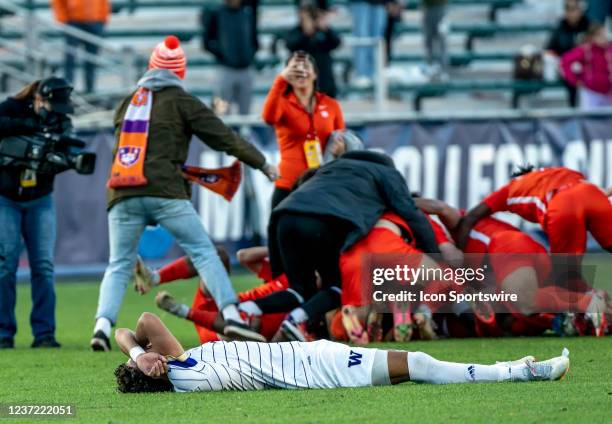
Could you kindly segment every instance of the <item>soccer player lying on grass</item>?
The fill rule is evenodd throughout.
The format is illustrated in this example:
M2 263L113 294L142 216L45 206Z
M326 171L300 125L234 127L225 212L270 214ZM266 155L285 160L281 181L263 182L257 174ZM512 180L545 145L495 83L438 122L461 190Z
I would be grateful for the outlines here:
M186 351L158 317L150 313L143 313L139 319L135 331L123 328L115 330L115 339L121 349L130 359L115 370L119 391L127 393L169 391L183 392L204 391L356 387L396 384L409 381L438 384L485 382L560 380L569 370L569 351L564 349L562 355L542 362L537 362L530 356L514 361L497 363L493 365L463 364L440 361L422 352L390 351L349 346L324 340L313 342L260 343L254 342L211 342Z

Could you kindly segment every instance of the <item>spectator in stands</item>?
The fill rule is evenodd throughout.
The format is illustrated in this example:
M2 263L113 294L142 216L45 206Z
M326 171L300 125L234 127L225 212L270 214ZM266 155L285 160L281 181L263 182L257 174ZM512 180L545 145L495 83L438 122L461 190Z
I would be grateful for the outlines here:
M386 0L349 0L353 21L353 35L358 38L374 38L378 39L383 37L387 20L387 13L385 7ZM375 70L375 52L377 47L372 45L359 45L354 47L354 64L356 77L354 81L355 86L360 87L367 87L372 86Z
M388 64L391 60L392 52L392 45L395 33L395 28L397 24L401 22L403 5L403 0L391 0L386 3L387 15L387 21L384 34L386 51L386 60Z
M325 15L313 5L309 4L300 8L299 13L300 20L299 25L288 32L285 37L286 46L292 52L300 50L306 52L312 56L317 64L319 72L317 80L319 91L331 97L336 97L337 91L333 70L333 61L331 55L331 51L337 48L341 42L339 37L334 30L330 28Z
M571 50L581 41L580 38L585 34L589 27L589 20L585 15L581 3L577 0L566 0L564 4L564 16L556 28L551 35L546 47L547 50L559 57ZM566 81L565 83L568 93L569 103L571 107L577 106L577 89Z
M585 110L590 110L602 107L612 106L612 46L608 41L606 28L599 24L592 24L586 34L585 43L580 45L568 52L562 57L561 65L564 78L572 85L578 87L579 93L580 107Z
M254 22L254 13L251 7L244 5L243 0L226 0L218 8L206 9L203 14L202 24L204 28L203 39L204 48L214 55L220 66L218 72L218 90L217 95L223 100L229 103L230 111L233 105L237 105L239 114L248 114L251 106L253 88L255 55L258 49L257 31Z
M262 117L265 122L275 128L280 153L279 176L272 198L272 208L279 204L289 193L296 181L306 170L316 168L322 164L324 151L330 134L334 131L345 127L342 111L339 102L317 90L318 69L313 57L299 50L291 56L286 66L274 82L264 103Z
M448 0L423 0L423 29L427 63L429 67L428 71L433 78L444 77L448 64L448 59L446 41L446 32L443 28L447 7Z
M104 35L104 28L111 12L109 0L52 0L52 5L56 20L62 23L96 36L101 37ZM98 54L99 49L97 45L83 40L68 34L66 35L65 66L65 78L73 84L76 62L75 53L79 46L83 48L89 57L84 59L83 63L85 80L85 93L92 93L95 88L95 64L90 58Z

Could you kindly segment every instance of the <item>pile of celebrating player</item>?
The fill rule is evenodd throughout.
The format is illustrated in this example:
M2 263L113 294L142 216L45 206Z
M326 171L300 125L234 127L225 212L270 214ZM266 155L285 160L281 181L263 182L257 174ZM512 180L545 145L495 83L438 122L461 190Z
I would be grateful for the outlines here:
M203 346L185 351L157 317L144 313L134 332L119 328L114 335L120 349L132 359L115 370L120 391L170 391L280 388L349 387L396 383L408 380L435 383L559 380L569 369L568 351L549 361L535 362L532 356L493 365L461 364L439 361L421 352L390 352L374 349L352 348L320 339L366 344L370 342L455 337L541 334L552 329L559 334L607 334L608 293L594 289L580 271L588 231L605 250L612 251L612 206L606 194L579 173L565 168L526 169L472 210L464 213L438 200L420 198L412 194L389 156L366 150L362 139L345 129L340 104L317 90L318 69L312 56L297 51L274 82L263 109L263 119L275 129L281 156L277 171L257 148L227 127L206 105L183 89L187 60L177 37L169 37L152 51L148 70L116 111L114 160L108 183L110 259L101 287L91 348L98 351L110 351L111 328L116 322L126 288L135 268L135 288L144 295L155 286L190 277L201 277L191 306L179 302L167 291L159 291L155 299L159 308L194 323ZM223 249L215 249L191 203L189 181L197 183L230 199L240 182L239 164L215 170L184 166L192 137L197 136L212 149L230 154L275 182L267 245L238 251L238 261L262 280L262 285L236 295L229 278L230 259ZM138 239L146 226L154 223L168 229L188 255L154 271L137 258ZM390 282L410 301L373 301L373 267L413 269L427 276L416 281ZM519 300L499 305L480 300L450 304L443 295L458 292L474 296L474 287L462 281L469 275L481 275L486 268L491 290L515 295ZM490 215L502 211L509 211L540 225L550 241L550 253L530 236Z

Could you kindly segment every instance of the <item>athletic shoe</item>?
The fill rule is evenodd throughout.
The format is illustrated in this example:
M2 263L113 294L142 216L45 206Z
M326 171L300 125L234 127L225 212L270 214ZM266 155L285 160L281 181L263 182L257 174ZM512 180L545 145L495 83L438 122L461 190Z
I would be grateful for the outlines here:
M407 342L411 340L413 332L414 326L411 315L411 310L405 311L397 311L393 313L393 325L394 323L393 332L394 340L397 342Z
M232 340L252 341L261 342L267 342L266 338L252 329L244 323L232 319L228 319L224 328L223 332L225 336Z
M140 256L137 256L136 263L134 271L134 286L136 291L143 295L149 292L155 284L153 275L154 271L147 267L143 260Z
M383 328L382 323L383 319L383 315L378 313L374 311L370 311L367 317L366 323L366 327L368 335L370 342L382 342L383 338Z
M607 304L603 294L598 291L594 291L591 296L591 300L587 308L585 315L585 319L591 322L594 329L595 336L600 337L604 336L607 325L605 313L607 306Z
M14 339L12 338L7 337L4 337L0 338L0 349L5 349L14 348Z
M417 309L413 316L414 322L419 331L420 337L423 340L430 340L437 339L438 337L435 331L436 325L432 318L432 314L428 307L420 305Z
M568 348L564 348L561 356L544 361L539 362L528 360L522 365L514 366L510 368L512 381L553 381L562 379L567 373L570 367L569 352Z
M168 291L162 291L156 294L155 300L158 307L163 310L167 312L180 318L186 318L189 308L188 306L184 304L177 301Z
M306 322L299 323L295 323L291 317L287 317L281 324L280 330L285 338L290 341L300 341L305 342L317 340L314 336L308 332Z
M368 333L364 329L358 317L354 307L349 305L344 305L341 310L342 323L347 333L350 342L361 345L369 344L369 340Z
M50 335L49 336L45 336L38 338L37 338L32 342L31 347L32 348L58 348L62 345L58 343L54 336Z
M90 342L90 346L93 351L103 351L107 352L111 350L111 345L109 339L103 331L98 330L92 338Z

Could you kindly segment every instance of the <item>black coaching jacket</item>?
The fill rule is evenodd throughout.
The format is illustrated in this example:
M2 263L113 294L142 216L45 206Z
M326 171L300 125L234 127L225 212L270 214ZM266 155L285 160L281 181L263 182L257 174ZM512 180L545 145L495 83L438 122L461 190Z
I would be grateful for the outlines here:
M411 229L418 248L427 253L439 253L432 228L424 214L415 204L403 177L396 169L390 157L383 154L366 151L353 151L345 154L338 159L318 169L316 173L294 191L273 210L270 222L272 233L279 215L287 212L336 217L350 222L354 228L348 235L342 249L346 250L363 237L368 234L385 210L392 211L404 219Z

